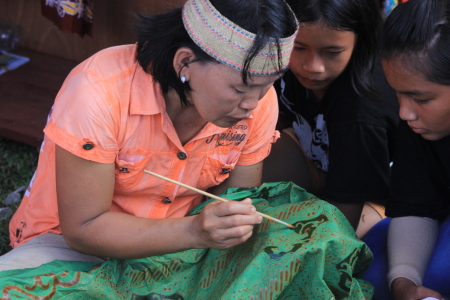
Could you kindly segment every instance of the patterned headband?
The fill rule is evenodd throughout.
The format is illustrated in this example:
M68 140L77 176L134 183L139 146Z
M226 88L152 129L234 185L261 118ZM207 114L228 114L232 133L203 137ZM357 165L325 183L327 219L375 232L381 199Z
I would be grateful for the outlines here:
M225 17L207 0L188 0L183 8L183 22L186 29L192 40L202 49L213 58L220 62L236 69L242 71L244 62L254 42L256 35L240 27ZM275 39L272 39L253 59L248 69L248 73L253 75L264 76L274 75L279 73L278 66L278 48ZM297 31L292 36L278 40L281 51L282 70L288 67L289 59L293 46Z

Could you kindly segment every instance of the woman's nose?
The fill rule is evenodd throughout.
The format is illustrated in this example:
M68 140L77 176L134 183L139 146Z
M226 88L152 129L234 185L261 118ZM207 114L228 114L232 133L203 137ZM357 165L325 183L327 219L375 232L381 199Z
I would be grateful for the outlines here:
M303 64L303 68L307 71L311 73L322 73L325 71L325 67L322 60L319 55L313 54L314 55L309 55Z
M398 97L398 99L400 106L399 111L399 115L402 120L408 121L412 121L417 119L417 114L416 114L411 100L405 99L401 97Z
M242 100L240 104L240 108L251 111L253 110L257 107L259 99L260 98L256 95L251 96L249 95Z

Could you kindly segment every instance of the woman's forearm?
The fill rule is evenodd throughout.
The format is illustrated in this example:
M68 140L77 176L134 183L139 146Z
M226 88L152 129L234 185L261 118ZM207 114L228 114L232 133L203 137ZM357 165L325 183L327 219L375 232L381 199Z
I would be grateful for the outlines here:
M166 219L150 219L137 217L122 213L114 212L106 212L85 224L80 228L71 234L65 234L63 229L63 236L70 247L77 251L88 254L103 257L123 259L139 258L177 252L189 249L201 247L192 227L192 222L194 217L190 217Z

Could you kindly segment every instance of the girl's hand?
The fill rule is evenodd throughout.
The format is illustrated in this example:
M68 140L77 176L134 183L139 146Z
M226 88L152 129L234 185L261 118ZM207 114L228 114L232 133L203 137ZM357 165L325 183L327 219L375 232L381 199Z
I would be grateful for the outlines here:
M395 279L392 284L392 288L391 288L393 296L395 300L421 300L428 297L433 297L437 299L444 299L441 294L433 290L427 288L423 286L416 286L410 279L400 277Z
M221 250L230 248L244 242L250 238L254 225L258 224L262 222L262 217L256 213L256 209L252 204L251 198L248 198L242 201L231 201L227 202L215 201L205 206L201 213L194 218L193 223L194 231L198 240L198 248L211 248Z

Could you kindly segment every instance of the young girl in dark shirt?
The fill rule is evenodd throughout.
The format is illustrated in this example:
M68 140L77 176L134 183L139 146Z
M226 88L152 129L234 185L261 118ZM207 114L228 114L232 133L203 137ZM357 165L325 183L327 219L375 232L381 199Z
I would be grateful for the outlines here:
M428 297L441 299L450 297L450 263L449 254L450 220L449 216L450 200L450 26L450 2L446 0L410 0L404 4L397 6L387 19L383 31L382 64L388 83L395 89L400 105L399 115L402 120L399 127L386 211L387 218L371 229L365 240L373 252L375 260L365 277L375 286L375 299L385 300L422 299Z
M312 193L336 205L346 216L355 229L359 222L358 236L362 237L369 228L383 217L384 208L372 202L383 202L387 196L387 190L393 146L394 134L398 119L397 115L398 105L392 90L386 83L377 56L378 50L378 32L382 22L378 0L367 0L345 1L339 0L287 0L301 24L289 63L290 69L276 84L279 97L280 113L278 128L282 132L280 140L275 143L271 154L264 162L263 181L292 181ZM372 207L380 208L380 217ZM362 211L365 202L369 204Z

